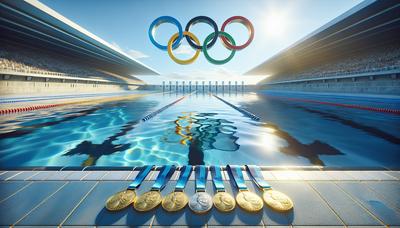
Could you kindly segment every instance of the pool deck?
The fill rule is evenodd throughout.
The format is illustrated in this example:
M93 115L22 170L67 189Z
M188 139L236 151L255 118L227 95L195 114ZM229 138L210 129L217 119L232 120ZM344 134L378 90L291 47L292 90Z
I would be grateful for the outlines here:
M178 227L187 226L220 227L224 226L247 227L251 226L266 227L362 227L393 227L400 226L400 171L358 170L275 170L263 171L264 176L274 188L283 192L291 197L295 205L294 210L288 213L275 213L266 206L260 213L252 214L245 212L237 207L232 213L220 213L214 208L208 213L204 215L197 215L191 212L188 207L178 213L167 213L160 207L151 212L143 213L136 212L131 207L119 212L113 213L107 211L104 207L104 202L110 195L127 187L130 182L139 172L133 169L127 170L54 170L0 170L0 226L11 226L20 227L24 226L49 227L61 226L70 227L151 227L174 226ZM138 190L138 194L148 191L157 176L158 171L152 171ZM179 171L176 171L161 194L165 195L171 192L179 175ZM190 197L194 192L194 173L187 184L185 191ZM232 184L228 181L229 177L225 171L225 186L229 192L236 196L236 191ZM207 192L213 195L215 191L210 176L207 185ZM244 173L247 184L252 191L259 192L246 174Z

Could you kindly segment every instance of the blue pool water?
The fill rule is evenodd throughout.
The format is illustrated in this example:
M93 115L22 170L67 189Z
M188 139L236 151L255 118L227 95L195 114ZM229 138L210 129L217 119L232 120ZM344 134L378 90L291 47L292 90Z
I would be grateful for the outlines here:
M348 102L365 106L398 108L400 103L397 99L377 99L372 98L283 94L260 93L245 93L219 94L220 97L261 117L260 121L253 120L208 94L196 93L186 96L186 98L145 122L141 121L144 116L180 98L183 94L170 93L149 95L138 99L92 105L79 105L2 117L0 131L0 167L33 166L138 166L146 164L162 165L167 164L193 164L220 165L233 164L284 165L321 165L329 167L349 167L400 168L400 116L397 115L287 100L285 97L296 97L340 103Z

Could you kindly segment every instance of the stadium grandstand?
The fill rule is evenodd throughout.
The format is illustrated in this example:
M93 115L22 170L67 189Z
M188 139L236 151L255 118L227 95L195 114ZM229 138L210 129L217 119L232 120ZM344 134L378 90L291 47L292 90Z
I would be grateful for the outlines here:
M39 2L34 0L20 1L6 0L0 2L0 87L1 95L27 93L43 93L96 92L109 92L130 90L135 89L144 84L141 80L137 79L133 75L154 75L159 73L137 61L63 16Z
M357 93L376 94L385 94L400 95L400 88L400 2L391 0L383 1L368 0L361 3L310 34L272 57L245 74L252 75L265 75L269 76L258 84L260 89L290 91L321 92Z

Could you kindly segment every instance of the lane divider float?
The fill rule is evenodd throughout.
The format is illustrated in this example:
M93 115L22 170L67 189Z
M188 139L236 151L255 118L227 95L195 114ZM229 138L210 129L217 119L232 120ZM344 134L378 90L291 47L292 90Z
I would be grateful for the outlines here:
M13 114L22 112L33 111L41 109L55 108L56 107L69 105L84 104L91 104L96 103L116 101L130 99L145 96L149 94L133 94L128 96L120 97L100 98L101 99L87 100L70 102L54 104L38 105L23 107L14 108L2 109L0 111L0 115L2 115Z
M44 109L56 107L64 105L67 105L65 104L50 104L48 105L39 105L35 106L23 107L13 108L0 110L0 115L15 113L31 111L42 109Z
M60 95L48 96L40 97L36 96L26 97L4 98L0 98L0 103L8 103L27 102L41 100L50 100L59 99L78 98L87 98L99 96L99 95L107 97L117 96L126 95L131 95L132 93L127 94L122 92L120 93L109 93L93 94L89 94L69 95ZM138 93L134 93L132 94L136 94Z
M163 111L175 104L184 99L187 96L184 96L167 105L149 114L142 118L143 123L144 122L152 118Z
M259 121L261 118L254 114L242 108L238 107L227 101L221 98L214 94L212 94L213 96L229 106L243 114L248 117L254 120Z

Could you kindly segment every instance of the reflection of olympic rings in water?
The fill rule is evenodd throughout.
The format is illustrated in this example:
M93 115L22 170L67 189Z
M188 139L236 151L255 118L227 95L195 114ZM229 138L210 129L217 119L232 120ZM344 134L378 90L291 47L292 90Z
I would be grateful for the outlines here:
M217 114L211 113L191 113L183 113L184 115L180 116L174 121L175 125L175 133L180 136L179 143L183 145L188 145L188 141L193 147L195 145L202 150L215 149L226 151L236 151L239 147L236 141L239 138L234 135L236 131L236 127L232 125L232 122L223 119L211 118Z
M246 18L242 16L234 16L227 19L223 24L219 32L218 27L214 20L206 16L198 16L191 19L186 26L183 32L182 26L177 19L169 16L161 16L153 21L150 26L148 32L150 40L156 47L162 50L167 50L170 57L173 61L179 64L192 64L198 57L200 51L203 51L206 58L209 62L218 65L227 63L233 58L236 51L246 48L252 41L254 37L254 28L251 22ZM231 35L225 32L226 26L232 23L239 23L244 25L247 29L249 33L249 38L243 45L236 45L235 41ZM174 25L178 28L178 32L173 35L166 46L159 44L154 38L157 27L165 23L170 23ZM208 53L208 49L212 47L217 41L218 37L220 37L223 44L227 49L231 50L231 54L226 59L218 60L211 57ZM185 60L181 60L175 57L172 50L179 47L184 36L189 44L196 52L192 58ZM189 31L192 25L198 24L196 23L205 23L209 25L213 28L214 32L213 32L207 36L202 45L196 36Z
M183 138L180 140L180 144L185 145L187 145L187 142L192 140L192 138L190 130L192 126L193 122L192 116L191 118L192 113L187 114L189 115L182 116L178 116L178 119L173 122L176 124L175 131L176 134L181 136ZM182 122L183 122L185 121L189 124L185 126L183 126Z

